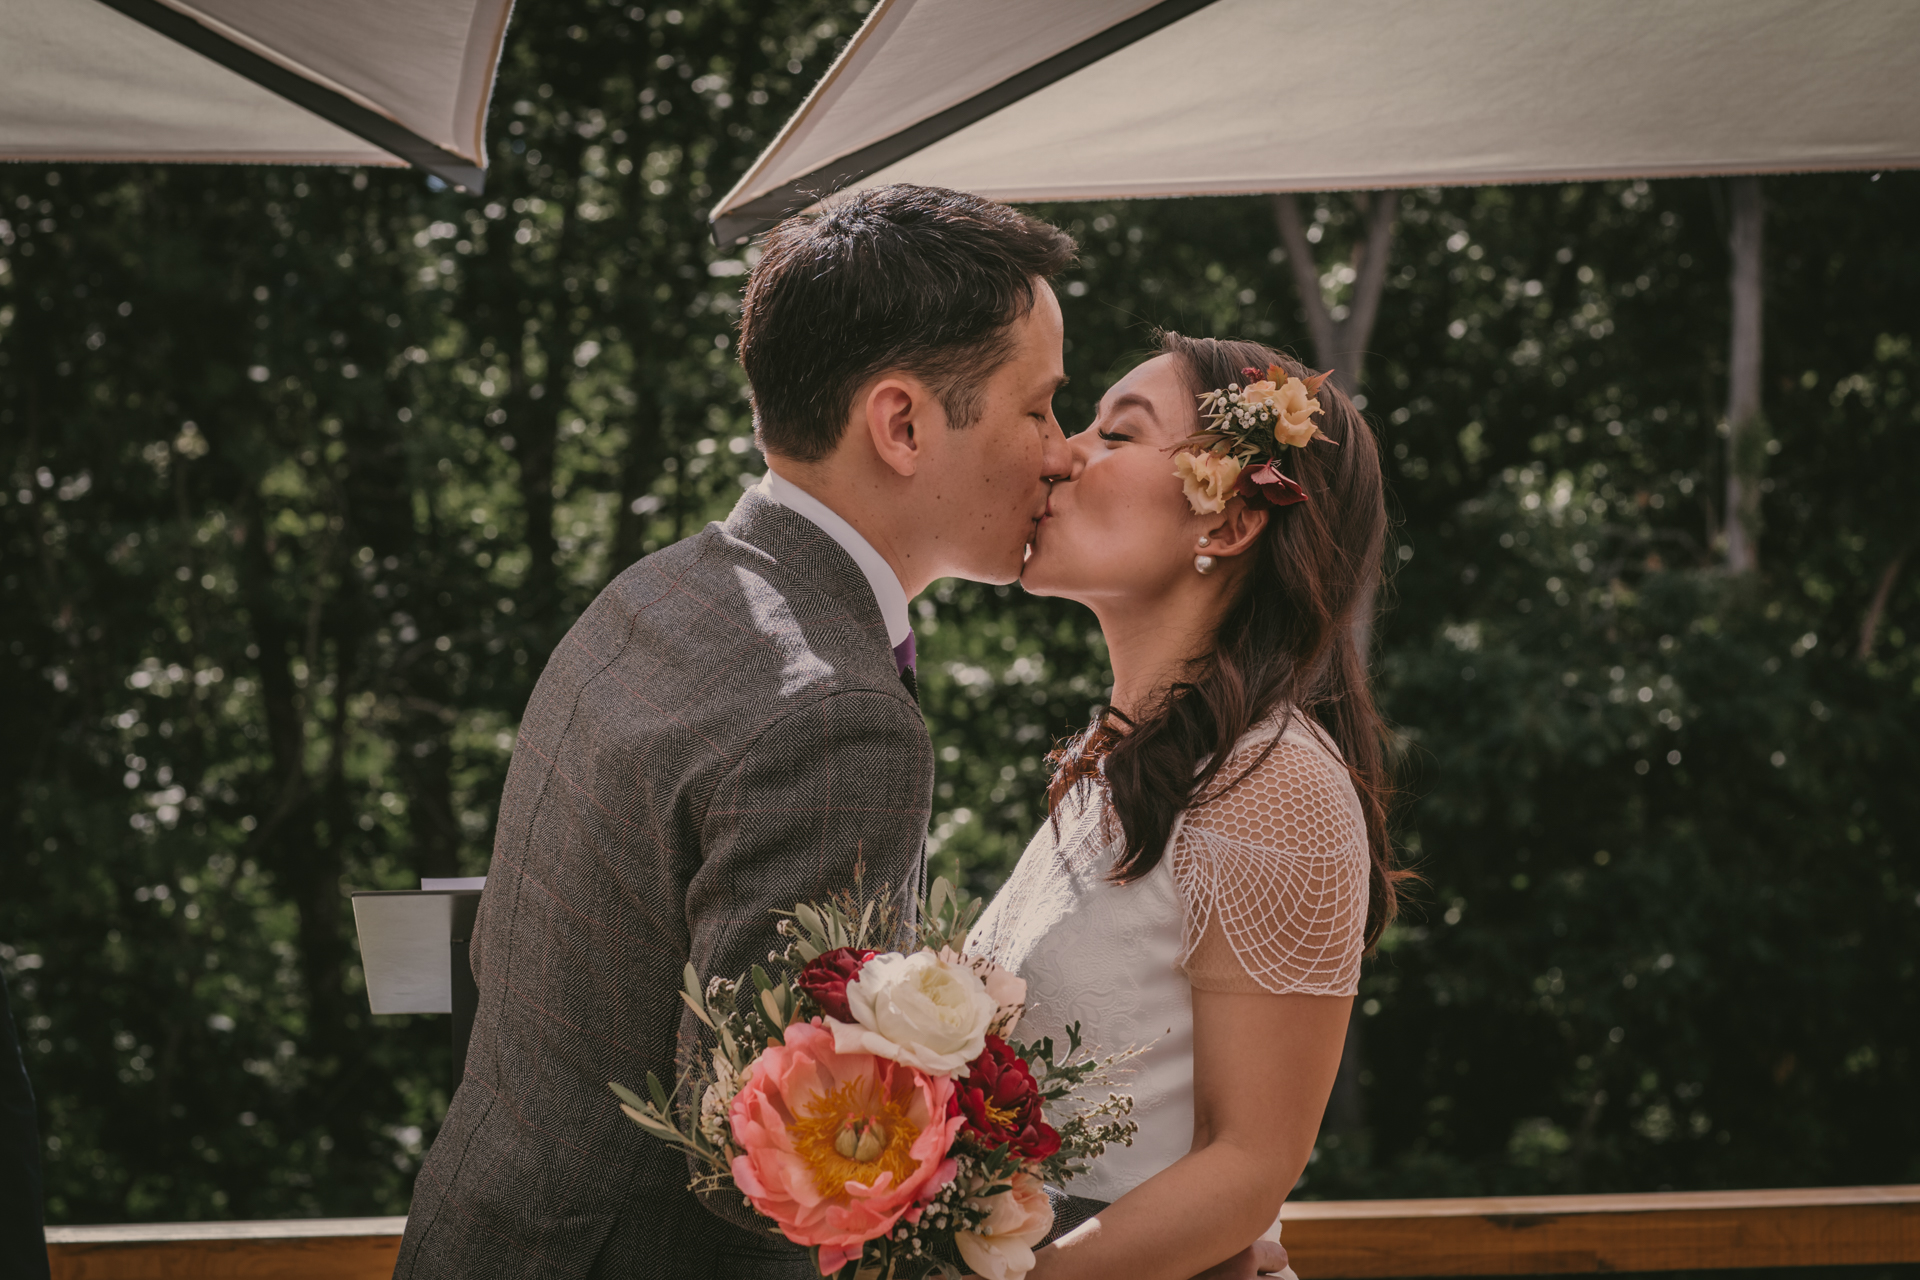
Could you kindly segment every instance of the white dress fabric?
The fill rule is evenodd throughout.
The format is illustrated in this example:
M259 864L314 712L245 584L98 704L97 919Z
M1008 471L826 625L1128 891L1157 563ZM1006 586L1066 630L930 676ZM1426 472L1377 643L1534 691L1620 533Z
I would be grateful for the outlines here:
M1370 861L1363 814L1345 766L1319 727L1278 713L1244 735L1206 793L1176 821L1166 854L1149 874L1126 885L1108 879L1123 845L1103 789L1084 785L1059 806L1058 822L1043 825L969 937L967 949L1019 973L1028 983L1028 1007L1017 1034L1029 1043L1050 1035L1064 1053L1067 1026L1078 1021L1082 1040L1103 1055L1138 1049L1117 1088L1132 1095L1138 1132L1132 1145L1110 1149L1067 1189L1077 1195L1111 1202L1189 1153L1194 1135L1192 989L1352 996L1356 992L1368 900Z

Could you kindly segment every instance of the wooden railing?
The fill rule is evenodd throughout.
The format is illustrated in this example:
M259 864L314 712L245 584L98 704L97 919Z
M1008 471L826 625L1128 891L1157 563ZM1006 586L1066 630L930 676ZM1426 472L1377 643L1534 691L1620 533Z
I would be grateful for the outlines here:
M1920 1185L1796 1190L1379 1201L1301 1202L1285 1206L1283 1238L1295 1269L1306 1280L1376 1277L1558 1274L1920 1262Z
M47 1233L53 1280L233 1280L271 1277L275 1280L389 1280L394 1271L405 1217L95 1226L49 1227Z
M1286 1206L1284 1236L1295 1270L1306 1280L1360 1280L1373 1277L1556 1274L1920 1262L1920 1185L1799 1190L1389 1201L1301 1202ZM54 1280L239 1280L384 1280L392 1274L404 1218L49 1228L48 1235Z

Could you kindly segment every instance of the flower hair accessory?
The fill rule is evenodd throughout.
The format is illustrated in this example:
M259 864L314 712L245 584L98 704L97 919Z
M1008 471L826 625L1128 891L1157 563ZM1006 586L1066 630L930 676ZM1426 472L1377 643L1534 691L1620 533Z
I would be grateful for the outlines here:
M1316 397L1331 371L1303 379L1289 375L1279 365L1271 365L1263 378L1256 368L1243 369L1246 385L1231 383L1225 388L1202 393L1197 399L1206 427L1180 443L1174 463L1189 503L1197 514L1220 513L1234 496L1260 496L1275 507L1308 501L1307 490L1278 469L1282 447L1303 448L1314 440L1338 444L1320 432L1313 419L1323 408Z

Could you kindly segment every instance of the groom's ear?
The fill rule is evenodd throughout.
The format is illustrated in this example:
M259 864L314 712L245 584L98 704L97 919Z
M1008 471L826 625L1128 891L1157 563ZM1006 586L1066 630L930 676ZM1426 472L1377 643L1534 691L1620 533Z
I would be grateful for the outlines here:
M911 374L885 374L867 387L857 405L855 429L864 427L878 456L885 465L902 477L912 477L926 460L933 433L945 425L944 410L929 387Z

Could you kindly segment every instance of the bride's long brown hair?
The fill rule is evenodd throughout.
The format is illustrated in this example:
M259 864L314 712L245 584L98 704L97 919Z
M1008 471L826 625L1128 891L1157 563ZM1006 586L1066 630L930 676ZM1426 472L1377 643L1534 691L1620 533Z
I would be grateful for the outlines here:
M1375 706L1354 637L1354 621L1374 605L1387 520L1378 450L1373 433L1352 402L1329 382L1320 390L1318 426L1334 443L1287 450L1281 466L1310 493L1309 501L1272 509L1264 532L1246 555L1251 567L1206 652L1197 656L1156 705L1120 733L1107 713L1055 755L1057 768L1049 792L1050 810L1080 784L1096 785L1101 773L1126 843L1113 877L1123 883L1143 877L1161 861L1177 815L1205 794L1244 733L1281 707L1324 728L1345 758L1364 816L1373 867L1365 939L1369 950L1397 911L1397 884L1411 873L1396 869L1386 827L1385 726ZM1313 373L1298 362L1259 343L1189 338L1170 331L1161 335L1160 350L1173 356L1193 394L1247 381L1242 369L1277 366L1302 379Z

